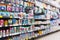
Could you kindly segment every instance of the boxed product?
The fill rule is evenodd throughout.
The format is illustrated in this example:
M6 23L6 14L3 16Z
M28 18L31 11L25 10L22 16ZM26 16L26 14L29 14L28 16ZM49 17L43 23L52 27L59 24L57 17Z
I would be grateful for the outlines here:
M15 33L14 30L14 28L10 28L10 34Z
M2 30L3 34L2 32L3 37L7 36L5 34L5 30Z
M4 26L8 26L8 20L4 20Z
M19 5L16 5L15 10L17 12L19 12Z
M2 37L2 30L0 30L0 37Z
M7 5L7 11L10 11L11 13L12 9L12 5Z
M12 25L12 19L9 19L8 21L8 25Z
M6 5L4 4L5 5L1 4L0 5L0 11L3 10L1 11L6 11Z
M19 12L23 12L23 6L21 4L19 7Z
M17 11L15 10L16 6L14 3L12 6L12 12L13 12Z
M0 20L0 26L1 28L4 24L4 20Z
M10 30L8 29L6 30L5 31L5 35L8 36L9 36L10 32Z

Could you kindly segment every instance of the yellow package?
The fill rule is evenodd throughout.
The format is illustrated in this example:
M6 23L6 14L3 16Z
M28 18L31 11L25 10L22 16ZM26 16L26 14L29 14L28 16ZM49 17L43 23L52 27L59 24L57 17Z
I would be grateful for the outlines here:
M42 31L39 31L39 35L42 35Z
M7 26L8 26L8 22L9 21L5 20L4 25Z
M3 16L0 16L0 18L3 18Z

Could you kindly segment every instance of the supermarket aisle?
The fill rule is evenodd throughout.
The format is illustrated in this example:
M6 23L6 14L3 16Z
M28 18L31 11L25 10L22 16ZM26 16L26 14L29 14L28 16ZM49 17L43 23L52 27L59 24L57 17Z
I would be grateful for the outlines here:
M60 40L60 32L58 32L53 34L40 38L35 40Z

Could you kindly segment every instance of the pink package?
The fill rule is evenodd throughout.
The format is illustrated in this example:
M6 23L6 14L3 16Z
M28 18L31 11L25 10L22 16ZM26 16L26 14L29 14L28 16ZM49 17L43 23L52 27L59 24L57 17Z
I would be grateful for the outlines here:
M0 20L0 26L3 26L4 24L4 20Z
M7 7L7 11L12 11L12 8L9 4Z

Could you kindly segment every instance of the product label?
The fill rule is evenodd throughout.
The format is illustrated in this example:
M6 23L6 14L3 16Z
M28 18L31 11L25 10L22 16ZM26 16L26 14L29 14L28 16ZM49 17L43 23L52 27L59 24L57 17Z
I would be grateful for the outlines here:
M0 10L5 11L6 9L6 5L1 5L0 3Z
M4 20L0 20L0 26L3 26L4 24Z
M12 7L9 5L7 5L7 11L12 11Z
M19 9L20 12L24 11L23 10L23 6L20 6Z
M6 26L8 26L8 21L6 19L4 22L5 27Z
M12 11L15 12L15 7L16 7L15 3L12 7Z
M19 5L16 5L16 10L15 8L16 12L19 12Z

